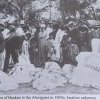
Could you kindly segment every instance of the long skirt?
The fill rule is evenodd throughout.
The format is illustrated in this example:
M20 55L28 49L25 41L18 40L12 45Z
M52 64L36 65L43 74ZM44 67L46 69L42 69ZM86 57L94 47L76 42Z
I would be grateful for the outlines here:
M39 61L41 65L41 67L45 64L47 56L46 47L46 39L45 38L41 38L39 41Z

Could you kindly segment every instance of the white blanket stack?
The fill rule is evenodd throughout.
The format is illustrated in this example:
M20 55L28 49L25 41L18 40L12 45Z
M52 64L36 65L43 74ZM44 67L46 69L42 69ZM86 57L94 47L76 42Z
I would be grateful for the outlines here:
M74 71L72 80L70 80L71 82L72 83L76 85L85 86L89 86L87 87L93 86L91 87L99 88L100 90L100 77L99 79L100 73L100 53L94 53L90 52L92 53L86 52L87 53L84 52L82 53L80 53L77 57L78 65L76 69Z
M67 80L63 75L63 73L60 67L57 63L53 62L46 62L45 65L45 67L43 71L40 71L42 72L36 75L37 79L36 77L35 80L33 82L33 88L35 88L39 90L46 90L53 89L59 86L64 86L64 83L68 82L67 81Z
M6 74L4 72L0 71L0 91L5 91L14 90L18 88L18 82L17 84L16 79L12 78Z
M15 79L16 79L17 83L27 83L31 82L32 79L31 78L30 74L33 70L34 71L35 68L34 65L31 64L28 58L23 55L21 56L19 56L19 62L16 66L12 71L13 74L10 76Z

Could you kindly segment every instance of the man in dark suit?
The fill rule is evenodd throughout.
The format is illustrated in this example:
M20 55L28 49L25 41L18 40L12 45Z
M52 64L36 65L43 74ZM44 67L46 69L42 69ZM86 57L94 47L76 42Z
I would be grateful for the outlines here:
M2 67L3 64L3 59L4 61L3 57L3 54L5 45L4 38L2 32L4 29L0 27L0 69L2 69L3 65Z
M80 51L80 44L81 46L80 41L80 32L78 26L76 26L75 27L74 22L70 22L68 25L69 30L69 34L68 34L70 38L71 36L71 40L75 42L75 44L77 44L79 48Z
M5 50L6 52L4 66L4 70L3 71L7 73L7 69L8 70L10 55L11 56L14 64L14 66L17 62L18 64L18 54L21 53L22 46L23 42L23 37L22 36L18 36L16 33L15 28L15 26L12 27L12 25L9 33L10 35L9 36L5 41Z

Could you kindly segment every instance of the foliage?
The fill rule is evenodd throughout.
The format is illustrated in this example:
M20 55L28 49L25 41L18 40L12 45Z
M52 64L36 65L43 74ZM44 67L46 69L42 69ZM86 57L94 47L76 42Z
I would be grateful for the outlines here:
M72 14L75 16L76 15L76 11L77 11L81 14L83 14L86 18L86 15L88 19L89 18L93 15L94 17L95 15L94 8L93 9L92 3L94 3L98 0L60 0L60 7L63 15L61 16L66 16L66 14L69 14L69 17L71 13ZM88 13L88 14L85 12L86 10ZM84 10L85 10L85 11L84 12ZM94 13L94 14L93 14L93 13ZM91 15L91 14L92 14L92 15Z

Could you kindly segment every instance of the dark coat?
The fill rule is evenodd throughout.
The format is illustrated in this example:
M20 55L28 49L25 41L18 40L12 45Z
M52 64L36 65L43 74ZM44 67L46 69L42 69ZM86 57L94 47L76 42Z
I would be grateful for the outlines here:
M77 44L79 45L80 41L80 33L78 28L75 28L70 31L70 35L68 35L72 38L72 42L73 41Z
M0 52L1 54L4 50L5 44L4 40L3 35L4 34L0 33Z

